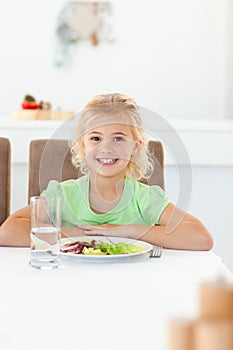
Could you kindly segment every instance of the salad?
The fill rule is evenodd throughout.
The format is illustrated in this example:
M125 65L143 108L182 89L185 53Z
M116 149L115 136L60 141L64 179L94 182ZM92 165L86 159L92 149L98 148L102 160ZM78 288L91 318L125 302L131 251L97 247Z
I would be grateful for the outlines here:
M61 248L61 252L69 254L70 253L74 254L93 255L110 255L129 254L138 253L143 251L145 249L141 246L129 243L117 242L119 243L98 241L93 239L94 240L88 241L72 241L74 242L64 244Z

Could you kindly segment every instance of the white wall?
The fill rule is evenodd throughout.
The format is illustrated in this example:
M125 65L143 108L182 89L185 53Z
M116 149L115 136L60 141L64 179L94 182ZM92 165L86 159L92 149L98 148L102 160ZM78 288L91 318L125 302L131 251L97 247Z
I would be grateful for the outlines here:
M232 254L233 240L233 219L232 221L233 205L232 201L233 195L233 167L207 166L192 166L192 192L190 204L188 211L193 215L199 218L206 226L212 234L214 238L214 246L213 251L221 257L228 268L233 272L233 258ZM165 169L165 182L167 195L176 203L178 183L178 179L175 167L171 166L167 166Z
M220 118L231 117L233 109L231 95L233 83L231 76L233 68L231 31L233 22L231 16L232 0L146 0L142 1L128 0L111 0L115 21L116 43L112 44L103 42L97 47L91 46L90 42L84 42L79 44L69 66L64 69L58 70L53 67L54 43L54 33L57 16L64 2L60 0L22 0L20 1L0 1L0 41L1 45L0 66L0 116L9 116L13 108L19 108L21 100L26 93L30 93L39 99L52 101L53 105L69 109L80 110L88 99L93 95L104 92L120 91L135 97L139 104L154 110L166 118Z

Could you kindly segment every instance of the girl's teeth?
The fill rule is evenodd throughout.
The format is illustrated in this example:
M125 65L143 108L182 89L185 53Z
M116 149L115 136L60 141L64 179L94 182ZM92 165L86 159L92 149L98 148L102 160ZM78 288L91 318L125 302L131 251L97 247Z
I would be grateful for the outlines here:
M99 162L103 164L111 164L115 163L116 159L98 159Z

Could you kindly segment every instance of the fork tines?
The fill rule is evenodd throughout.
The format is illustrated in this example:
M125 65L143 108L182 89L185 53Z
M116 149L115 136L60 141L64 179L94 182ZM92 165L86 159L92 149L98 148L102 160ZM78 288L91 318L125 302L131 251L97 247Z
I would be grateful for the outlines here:
M153 246L153 247L150 253L149 257L152 258L160 258L162 255L162 247L157 246Z

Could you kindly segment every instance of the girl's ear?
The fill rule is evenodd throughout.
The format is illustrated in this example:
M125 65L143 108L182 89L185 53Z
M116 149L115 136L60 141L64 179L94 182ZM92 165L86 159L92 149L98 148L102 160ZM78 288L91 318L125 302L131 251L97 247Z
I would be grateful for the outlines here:
M136 142L133 149L132 155L135 156L138 152L139 149L141 145L141 141L137 142Z

